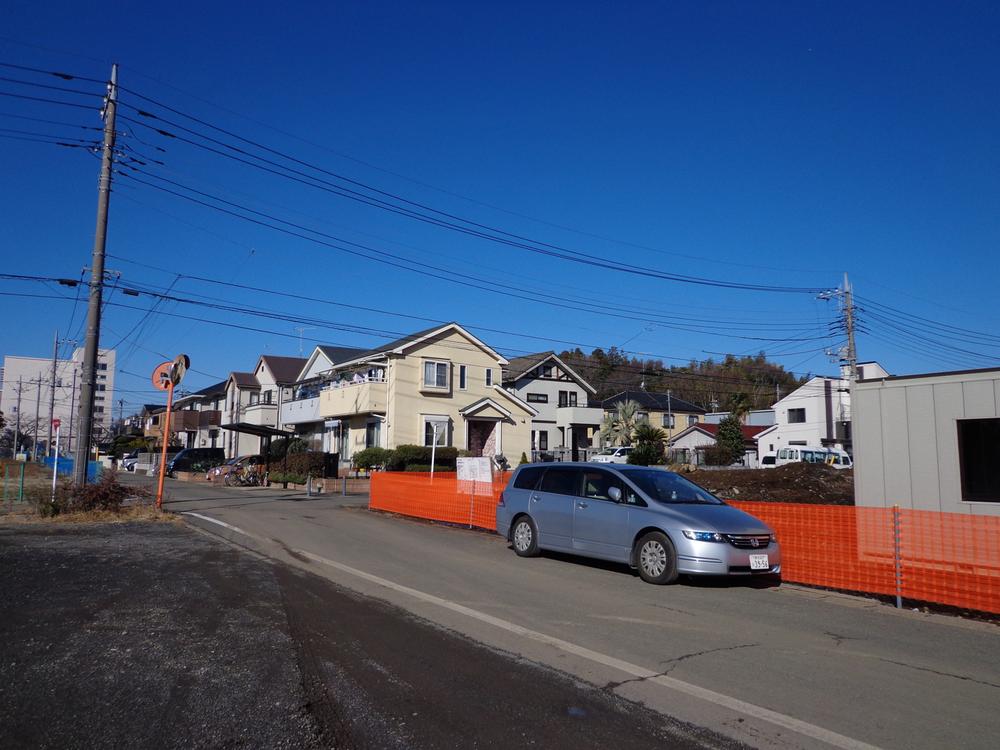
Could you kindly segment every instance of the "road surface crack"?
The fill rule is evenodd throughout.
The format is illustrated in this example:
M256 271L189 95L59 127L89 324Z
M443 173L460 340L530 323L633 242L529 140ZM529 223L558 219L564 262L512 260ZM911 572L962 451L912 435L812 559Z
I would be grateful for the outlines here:
M948 677L960 680L1000 689L1000 684L993 683L986 681L980 680L967 676L941 671L927 667L922 667L881 657L876 657L881 661L919 671L927 672L941 676Z
M601 690L609 692L614 690L626 684L642 682L659 677L663 677L667 676L683 661L713 653L735 650L759 646L761 644L755 643L709 649L682 655L662 662L660 663L669 665L665 670L645 677L638 677L620 681L612 681L602 686Z

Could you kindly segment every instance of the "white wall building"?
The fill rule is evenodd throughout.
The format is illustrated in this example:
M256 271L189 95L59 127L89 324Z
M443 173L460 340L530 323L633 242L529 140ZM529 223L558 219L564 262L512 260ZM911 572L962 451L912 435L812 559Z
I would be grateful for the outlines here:
M833 447L852 452L852 418L850 385L845 365L840 377L816 376L772 405L775 417L774 424L757 435L758 459L783 447L801 445ZM888 376L888 372L875 362L858 363L859 378L876 378Z
M503 387L531 405L538 413L531 420L531 460L537 460L542 453L549 453L565 460L584 460L588 450L595 444L594 438L603 418L602 407L589 405L589 400L597 391L553 352L549 351L511 359L504 371ZM515 464L518 456L509 456Z
M34 436L37 424L38 437L43 444L48 440L50 403L53 403L52 414L62 422L60 451L66 453L74 451L78 431L82 365L84 354L83 348L77 348L70 359L57 359L54 398L52 386L52 357L38 357L4 356L4 386L0 396L0 407L11 430L19 423L21 433ZM114 350L100 349L98 356L94 401L94 440L102 440L110 436L115 406L114 389L116 362ZM17 403L20 391L20 409Z
M895 505L907 508L969 514L1000 516L1000 368L868 379L858 381L854 388L855 413L854 417L855 505L887 507Z

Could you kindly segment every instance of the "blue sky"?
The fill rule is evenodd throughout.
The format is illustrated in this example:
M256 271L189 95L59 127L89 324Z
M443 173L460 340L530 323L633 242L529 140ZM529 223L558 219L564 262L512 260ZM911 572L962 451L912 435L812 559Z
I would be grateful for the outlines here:
M1000 355L996 252L1000 231L1000 43L1000 13L994 3L724 3L401 3L171 4L32 3L12 1L0 37L0 61L102 79L118 61L124 100L195 128L202 127L137 98L137 93L328 170L455 215L534 240L640 267L753 284L833 289L848 271L862 301L859 355L901 373L996 365ZM614 345L676 361L762 350L797 373L835 370L823 350L841 342L825 333L837 307L812 295L742 291L676 283L581 265L451 232L291 182L120 121L121 141L142 155L168 149L147 172L331 235L530 292L526 301L415 274L262 228L120 177L112 200L107 265L123 275L109 302L140 309L108 306L102 345L119 342L122 396L134 404L149 399L145 379L164 354L189 353L192 389L254 364L259 353L297 354L296 323L165 302L128 338L154 299L122 295L125 286L169 287L179 296L261 308L383 331L384 336L318 327L302 332L303 342L371 346L435 320L460 320L504 353ZM0 138L4 272L73 277L91 260L98 161L83 151ZM84 312L73 290L0 280L0 291L69 296L68 300L0 296L4 353L46 356L54 329L75 335ZM14 118L16 114L94 127L98 113L0 96L0 128L83 137L91 132ZM354 305L335 307L198 282L175 274L202 276ZM4 69L0 76L93 90L101 86ZM48 95L29 86L0 81L0 91ZM215 326L209 319L273 331L262 333ZM571 310L531 300L576 299ZM663 315L684 318L682 330L664 325ZM608 306L630 311L626 320L601 312ZM85 96L48 92L62 100L90 102ZM974 337L940 325L989 334Z

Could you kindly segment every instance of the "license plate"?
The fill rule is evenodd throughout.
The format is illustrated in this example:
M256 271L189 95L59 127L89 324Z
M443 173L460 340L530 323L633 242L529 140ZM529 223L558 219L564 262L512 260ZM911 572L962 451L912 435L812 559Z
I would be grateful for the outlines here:
M770 568L769 560L767 554L749 554L749 565L751 570L766 570Z

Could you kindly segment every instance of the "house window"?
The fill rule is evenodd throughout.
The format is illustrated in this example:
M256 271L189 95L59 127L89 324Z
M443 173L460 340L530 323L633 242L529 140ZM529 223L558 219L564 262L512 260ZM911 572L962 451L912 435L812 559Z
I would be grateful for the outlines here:
M962 497L963 501L977 501L1000 502L1000 468L997 463L997 457L1000 453L1000 418L988 419L965 419L957 421Z
M696 425L698 423L698 419L697 416L693 415L689 415L687 418L687 422L688 426Z
M446 389L448 386L448 374L449 364L446 362L432 361L424 361L423 385L425 388Z
M649 414L645 412L638 412L636 415L636 423L642 423L649 424Z
M548 451L548 431L542 430L538 432L538 449L541 451Z
M527 393L527 401L530 403L548 403L548 394L531 393Z
M251 392L249 395L249 405L255 405L259 403L260 398L260 394L256 392Z
M806 421L805 408L790 408L788 411L788 423L792 424L795 423L805 423Z
M569 393L566 391L558 391L558 403L559 407L565 407L569 405Z
M380 446L380 434L381 420L370 420L366 423L365 446L367 448L376 447Z
M493 372L492 368L486 368L485 373L485 383L487 387L492 386L493 384Z
M105 363L97 363L96 368L99 371L106 371L107 369L107 364Z
M467 386L467 365L459 365L459 388L462 390L466 390Z
M553 374L553 365L543 365L541 369L541 377L547 378L551 378Z
M675 427L675 414L663 414L661 426L665 428L672 429Z
M95 386L96 390L96 391L101 392L106 391L106 385L104 384L98 384ZM61 381L60 383L57 385L61 385Z
M263 393L264 398L263 401L264 404L272 404L272 390L269 389Z
M450 446L449 421L448 417L438 416L433 417L424 417L424 446L430 446L435 444L435 428L436 430L436 446Z

